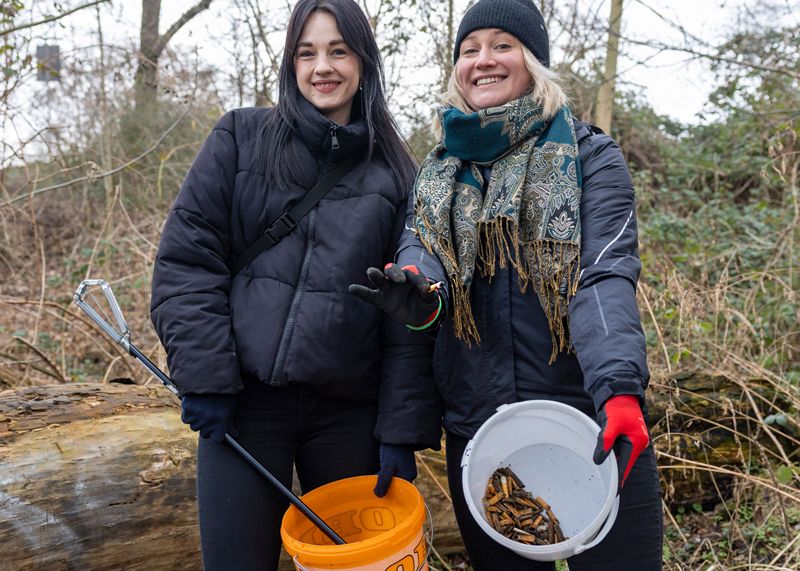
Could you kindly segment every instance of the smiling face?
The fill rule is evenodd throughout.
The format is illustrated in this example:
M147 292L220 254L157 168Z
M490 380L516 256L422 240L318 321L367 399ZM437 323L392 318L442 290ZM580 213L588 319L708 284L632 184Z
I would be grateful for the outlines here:
M465 100L474 111L491 107L499 106L522 96L531 89L531 77L525 65L521 42L516 37L499 29L478 29L471 33L462 41L455 69L457 84Z
M359 58L344 41L334 18L331 14L323 10L317 10L308 17L295 50L294 65L298 86L301 94L319 110L325 117L338 124L347 124L350 120L352 101L359 86L361 73Z

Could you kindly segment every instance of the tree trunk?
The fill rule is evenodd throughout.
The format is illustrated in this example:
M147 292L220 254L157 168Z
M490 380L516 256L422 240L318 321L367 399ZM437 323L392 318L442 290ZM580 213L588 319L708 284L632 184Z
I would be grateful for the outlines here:
M157 86L157 66L160 53L155 51L158 47L159 33L161 0L142 0L142 15L140 31L140 39L137 70L135 76L135 105L137 110L151 109L156 100Z
M135 77L135 103L137 112L145 112L152 109L152 105L156 102L158 82L157 75L158 61L167 44L174 35L179 30L195 16L209 7L212 0L200 0L179 17L163 34L159 34L161 0L142 0L142 17L140 31L140 39L138 65Z
M614 96L617 70L618 49L621 26L623 0L612 0L607 45L606 57L603 81L598 91L595 121L597 126L605 132L610 133L612 120Z
M178 402L172 394L159 386L108 384L65 384L0 392L0 538L0 571L99 569L197 570L201 567L195 491L196 435L181 423ZM441 454L430 452L421 455L418 485L432 513L437 551L444 554L463 550L448 495L446 475ZM289 558L284 553L279 570L286 571L294 569ZM427 471L432 469L438 484Z
M199 539L195 498L196 436L180 422L178 401L162 387L112 384L68 384L3 391L0 398L0 571L107 569L187 570L200 568ZM688 460L739 471L766 458L779 463L781 453L775 441L791 454L800 439L796 425L767 427L755 417L791 411L791 401L772 384L755 378L742 382L703 372L691 372L653 383L648 399L654 442L668 506L717 502L732 489L732 475L714 476L708 471L680 467ZM419 477L415 483L425 498L433 523L435 549L441 556L463 550L448 492L444 454L427 450L418 454ZM279 569L287 571L293 568L285 556Z

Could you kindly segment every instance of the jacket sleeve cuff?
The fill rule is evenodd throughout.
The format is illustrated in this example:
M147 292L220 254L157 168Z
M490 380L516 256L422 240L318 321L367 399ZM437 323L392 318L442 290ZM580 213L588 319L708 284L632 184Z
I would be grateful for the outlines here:
M621 373L616 375L610 375L600 378L594 385L595 389L591 391L591 396L596 412L600 411L607 400L613 396L626 395L631 395L635 396L639 399L640 405L644 406L645 399L644 394L644 384L642 380L634 375L630 374Z
M400 434L396 432L395 427L408 423L408 418L394 418L389 414L381 414L378 418L375 431L375 436L382 444L405 445L411 446L415 450L419 450L432 449L437 451L441 449L441 428L438 422L435 426L431 425L426 427L418 426L414 430L404 434Z

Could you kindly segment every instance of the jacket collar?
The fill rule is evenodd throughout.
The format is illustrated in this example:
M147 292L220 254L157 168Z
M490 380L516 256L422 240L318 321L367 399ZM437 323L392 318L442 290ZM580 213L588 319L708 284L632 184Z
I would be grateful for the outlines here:
M305 98L301 98L300 103L301 117L295 122L294 130L313 156L319 158L327 156L332 162L337 162L345 158L356 156L362 153L368 142L367 129L361 118L354 113L352 122L346 125L339 125L325 117L309 102ZM360 106L354 105L354 111Z

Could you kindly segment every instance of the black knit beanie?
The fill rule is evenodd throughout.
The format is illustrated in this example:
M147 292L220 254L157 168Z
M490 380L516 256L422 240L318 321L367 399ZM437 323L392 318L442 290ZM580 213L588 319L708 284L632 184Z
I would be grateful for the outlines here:
M465 37L475 30L489 28L499 28L513 35L526 46L541 63L546 67L550 66L549 45L549 39L542 14L534 4L532 0L479 0L466 12L459 26L454 47L453 59L454 63L458 60L460 52L460 46Z

